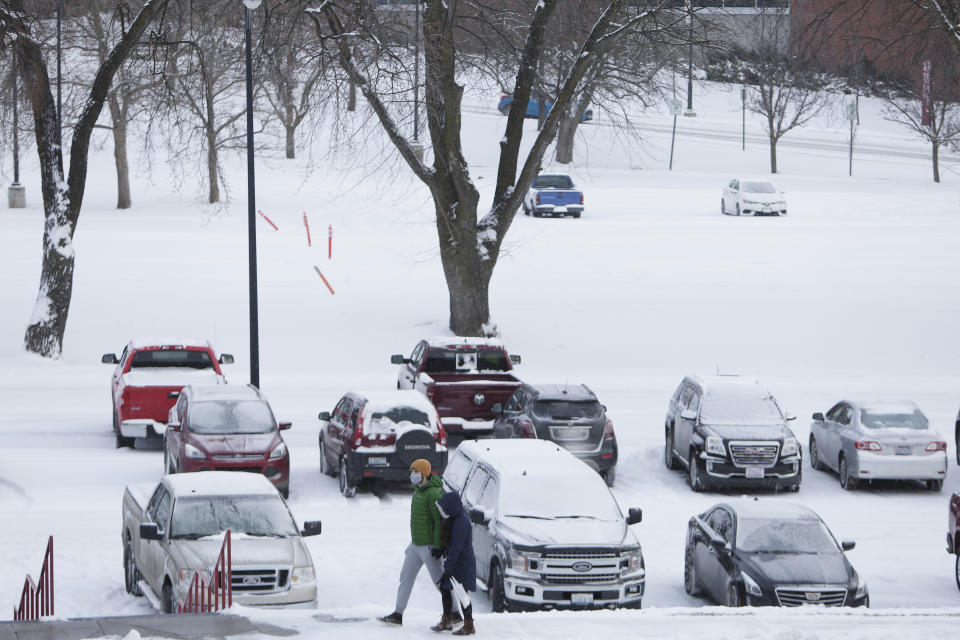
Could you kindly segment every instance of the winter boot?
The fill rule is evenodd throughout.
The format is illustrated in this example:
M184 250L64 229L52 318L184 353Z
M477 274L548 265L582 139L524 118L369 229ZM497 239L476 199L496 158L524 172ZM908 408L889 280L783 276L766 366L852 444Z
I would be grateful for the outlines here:
M456 631L454 631L452 635L457 636L475 635L475 631L474 622L472 618L467 618L464 622L462 627Z
M402 613L396 611L388 615L377 619L386 623L398 625L402 625Z
M430 628L433 632L452 631L462 619L458 613L452 613L450 614L443 614L440 622Z

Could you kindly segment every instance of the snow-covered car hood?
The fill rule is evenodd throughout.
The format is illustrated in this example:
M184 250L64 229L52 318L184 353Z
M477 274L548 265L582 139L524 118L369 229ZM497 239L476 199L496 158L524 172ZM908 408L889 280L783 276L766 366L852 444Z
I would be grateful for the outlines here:
M145 367L132 370L123 375L124 385L138 387L181 387L191 384L225 384L224 378L213 369L196 369L188 367Z
M623 521L606 521L587 518L576 518L546 519L503 516L498 521L499 533L517 544L535 546L539 545L590 546L625 545L636 545L638 541Z
M708 424L703 425L704 429L726 440L779 440L793 435L788 428L782 425L713 425Z
M742 566L755 579L767 581L774 584L813 584L846 585L851 577L850 567L843 553L837 552L817 555L806 554L743 553L739 554L742 561Z
M192 440L207 452L214 455L225 454L265 454L270 448L276 437L276 431L262 434L229 434L207 435L191 433Z
M248 567L269 567L286 568L313 564L299 536L279 538L249 536L241 533L231 533L232 568L237 569ZM197 540L171 540L170 544L171 554L179 568L204 569L212 569L217 561L223 542L223 536L211 536Z

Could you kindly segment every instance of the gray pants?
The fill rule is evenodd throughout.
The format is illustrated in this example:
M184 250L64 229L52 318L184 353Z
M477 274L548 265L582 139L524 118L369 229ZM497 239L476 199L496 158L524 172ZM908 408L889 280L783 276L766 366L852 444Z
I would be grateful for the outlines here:
M418 574L422 566L425 566L435 587L443 572L441 559L432 558L431 551L433 547L429 545L415 545L411 543L407 546L400 575L395 611L401 613L405 610Z

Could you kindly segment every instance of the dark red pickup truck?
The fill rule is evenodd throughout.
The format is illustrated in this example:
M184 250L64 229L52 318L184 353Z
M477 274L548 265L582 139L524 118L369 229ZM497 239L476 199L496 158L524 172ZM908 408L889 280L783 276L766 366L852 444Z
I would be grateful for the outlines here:
M947 552L952 555L956 555L955 562L955 579L959 590L960 588L960 494L954 492L949 500L948 513Z
M163 437L169 411L176 401L176 394L187 384L226 384L220 365L234 362L233 355L223 354L217 359L211 344L207 340L175 338L171 339L134 339L129 342L119 358L112 353L102 355L102 363L116 365L111 378L111 393L113 408L113 427L117 447L133 447L135 438Z
M421 340L413 350L409 358L399 355L392 355L390 363L402 365L398 375L397 389L415 389L426 395L434 404L447 433L472 436L491 435L495 415L491 409L496 403L504 404L522 382L512 374L514 364L519 364L520 357L508 353L499 341L483 338L444 337Z

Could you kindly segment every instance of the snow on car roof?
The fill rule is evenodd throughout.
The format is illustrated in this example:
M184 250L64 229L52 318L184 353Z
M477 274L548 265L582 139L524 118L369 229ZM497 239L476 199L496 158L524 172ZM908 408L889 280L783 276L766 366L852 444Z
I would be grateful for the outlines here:
M479 337L441 336L426 339L428 346L436 348L445 348L460 345L480 346L497 347L502 348L502 344L500 340L495 338Z
M919 408L915 402L908 400L862 400L854 400L848 401L852 404L870 413L879 414L911 414Z
M775 519L779 520L814 519L818 517L814 511L803 505L796 503L767 500L760 500L749 498L724 503L737 513L738 517L752 519Z
M128 346L132 349L139 349L151 347L157 347L169 345L173 346L192 347L213 348L209 340L198 338L172 337L140 337L131 339Z
M701 385L706 393L722 392L743 394L755 391L769 395L769 391L764 388L756 378L746 377L738 375L724 375L704 376L690 375L689 378Z
M199 401L232 400L257 399L261 399L261 395L257 389L249 385L213 385L208 384L204 385L190 385L189 388L194 400Z
M367 399L366 411L384 411L397 406L405 406L421 410L430 415L436 415L436 410L433 404L420 392L413 390L374 390L372 391L358 391L357 394Z
M568 478L581 476L592 478L599 477L592 469L567 450L550 441L535 439L495 439L489 440L465 442L458 446L473 459L480 458L497 470L501 477L521 476L531 474L550 476L562 475Z
M279 495L273 484L264 475L249 473L239 473L226 471L203 471L199 472L172 474L165 476L165 480L171 489L175 497L182 497L190 495L205 496L268 495Z
M592 400L596 399L593 393L582 384L567 385L569 384L530 384L531 387L537 395L538 399L547 400L568 400L573 401Z

